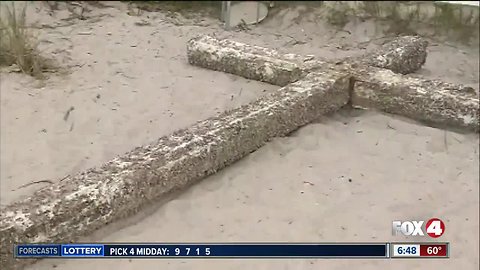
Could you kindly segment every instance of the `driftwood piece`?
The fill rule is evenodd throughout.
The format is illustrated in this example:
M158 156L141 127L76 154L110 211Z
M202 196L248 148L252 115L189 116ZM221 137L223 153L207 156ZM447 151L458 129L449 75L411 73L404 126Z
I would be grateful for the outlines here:
M274 93L249 104L195 124L189 128L180 130L149 145L137 148L108 162L102 166L66 178L50 186L37 191L31 196L2 208L0 215L0 263L4 269L18 269L29 260L17 261L12 258L12 247L14 243L67 242L74 241L109 223L133 214L153 200L159 199L164 195L183 188L229 165L262 146L275 136L283 136L311 122L322 115L335 111L349 102L356 107L373 108L437 124L471 129L478 131L479 109L478 97L469 89L462 86L396 74L384 67L401 73L412 71L422 66L422 49L416 50L405 49L403 53L387 53L389 61L374 62L383 54L377 52L354 61L346 60L343 64L329 63L314 58L290 54L281 54L276 51L226 40L220 41L211 37L203 36L189 41L187 47L189 63L196 65L278 85L287 85ZM420 55L419 59L407 57L416 54ZM389 50L397 50L392 46Z
M370 67L363 69L358 68L354 72L355 81L352 93L351 100L352 105L361 108L372 108L387 112L404 116L429 124L436 127L457 129L459 130L464 129L476 132L479 132L479 99L474 89L461 85L443 82L438 80L429 80L396 74L389 70Z
M193 65L218 71L234 74L249 79L261 81L280 86L284 86L292 82L299 80L304 75L301 71L301 65L291 55L283 55L274 50L233 41L228 39L224 39L220 40L207 35L203 35L192 39L187 42L187 52L188 62Z
M202 35L187 41L187 56L190 64L209 69L234 74L246 78L281 86L298 80L307 74L318 69L323 69L326 61L314 56L304 56L296 54L282 54L275 50L246 44L226 39L219 39L206 35ZM428 42L419 37L411 36L403 36L395 39L376 50L361 57L344 59L336 62L342 62L360 65L367 65L389 69L397 73L406 74L416 72L426 62Z
M425 64L427 56L427 50L428 42L423 38L415 36L405 36L401 37L398 37L382 46L378 49L361 57L358 61L362 64L365 65L388 69L396 73L403 74L408 74L413 73L420 69Z
M74 241L105 225L135 213L144 206L170 192L181 189L219 170L261 147L273 137L285 135L323 115L337 110L348 102L350 82L348 77L333 70L306 77L254 102L210 119L199 122L187 129L178 131L144 147L139 147L124 155L116 158L99 167L66 178L50 186L37 191L32 196L2 208L0 216L0 232L1 252L0 263L4 269L14 269L31 260L17 261L13 259L12 248L15 243L64 242Z

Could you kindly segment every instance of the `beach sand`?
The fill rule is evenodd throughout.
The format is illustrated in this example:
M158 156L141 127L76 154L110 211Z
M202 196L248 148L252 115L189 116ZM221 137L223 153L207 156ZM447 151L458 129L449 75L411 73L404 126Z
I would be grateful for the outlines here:
M221 269L303 269L399 269L478 269L478 198L479 182L478 136L457 134L422 126L374 113L363 113L353 118L340 114L305 127L286 138L279 138L230 167L203 181L169 202L151 207L149 215L129 219L122 228L108 228L87 240L106 242L224 242L261 241L336 242L431 241L427 237L423 238L391 236L392 220L424 220L434 217L442 218L446 225L445 234L437 241L449 241L451 245L451 258L447 260L299 260L144 260L58 260L44 261L28 269L47 270L56 265L58 269L74 270L81 269Z
M44 260L26 269L119 269L244 269L317 269L322 266L331 269L406 269L479 269L479 145L478 134L463 134L422 126L411 121L374 112L342 111L303 128L288 137L278 138L251 155L167 201L160 202L136 216L103 229L84 241L117 242L158 242L287 241L302 242L361 241L376 242L418 240L391 236L391 220L442 218L446 225L446 233L438 240L452 242L451 258L447 260L405 260L391 261L369 260L144 260ZM49 183L27 184L40 180L57 181L63 177L100 164L135 147L198 121L251 101L278 87L191 66L186 61L186 41L197 34L205 33L278 49L282 51L316 55L329 59L361 54L378 46L387 39L367 22L345 25L346 31L333 31L300 8L284 10L248 32L224 32L217 20L207 17L195 20L169 16L160 12L146 12L133 17L126 4L112 2L111 7L91 9L86 20L69 20L65 9L48 16L46 7L36 2L29 14L33 24L37 26L42 50L53 55L70 73L66 75L52 74L46 81L38 81L17 73L0 72L1 124L1 204L5 205ZM479 76L479 53L477 48L432 41L426 65L418 74L428 78L437 78L478 88Z

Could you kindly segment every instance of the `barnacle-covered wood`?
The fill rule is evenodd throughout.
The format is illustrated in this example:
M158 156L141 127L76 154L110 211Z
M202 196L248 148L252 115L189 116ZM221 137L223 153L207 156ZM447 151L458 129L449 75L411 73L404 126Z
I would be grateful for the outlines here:
M396 73L405 74L413 73L421 68L425 64L427 56L427 50L428 42L423 38L416 36L404 36L395 38L394 40L385 44L381 47L373 52L365 55L358 59L359 63L366 65L388 69Z
M361 69L357 68L351 73L355 74L355 81L351 98L352 106L364 108L373 108L404 116L433 125L437 127L469 130L479 132L479 99L474 89L460 85L448 83L437 80L428 80L394 73L388 70L371 67Z
M305 74L301 72L300 56L288 54L281 54L275 50L250 45L226 39L217 39L207 35L204 35L193 38L187 42L187 56L190 64L205 68L229 73L244 77L244 78L256 80L276 85L283 86L298 80Z
M74 175L36 192L30 197L2 208L0 216L1 269L14 269L14 261L12 257L12 247L13 243L58 242L66 242L73 241L107 224L136 212L151 201L155 200L172 191L181 189L219 170L258 149L275 136L283 136L310 122L323 114L334 111L347 103L349 98L349 77L332 70L327 70L307 77L249 104L223 114L197 123L187 129L178 131L169 136L163 137L150 145L139 147L124 155L116 158L99 167ZM18 260L16 265L22 265Z
M311 55L283 54L275 50L246 44L227 39L219 39L206 35L201 35L187 41L187 57L190 64L218 71L234 74L246 78L283 86L300 79L309 73L322 68L328 63L323 59ZM425 63L427 54L426 49L428 43L423 38L412 36L406 36L397 38L371 53L365 55L358 58L344 59L337 62L345 62L380 67L392 70L397 73L406 74L417 71Z

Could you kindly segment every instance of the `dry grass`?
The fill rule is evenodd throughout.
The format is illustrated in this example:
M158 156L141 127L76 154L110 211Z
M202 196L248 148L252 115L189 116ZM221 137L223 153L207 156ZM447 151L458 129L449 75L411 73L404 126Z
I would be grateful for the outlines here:
M27 6L26 2L22 7L15 6L15 2L5 2L1 4L0 13L0 66L8 66L17 65L22 72L40 78L44 77L43 72L52 67L51 62L40 55L38 48L38 43L28 28L26 22L26 14Z

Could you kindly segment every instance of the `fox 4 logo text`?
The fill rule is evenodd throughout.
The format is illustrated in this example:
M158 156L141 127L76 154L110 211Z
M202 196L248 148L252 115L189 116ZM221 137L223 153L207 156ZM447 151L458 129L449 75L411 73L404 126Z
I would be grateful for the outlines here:
M395 237L396 235L413 236L425 236L425 231L428 236L433 238L437 238L443 235L445 231L445 225L443 221L437 218L432 218L425 223L425 221L392 221L392 233Z

